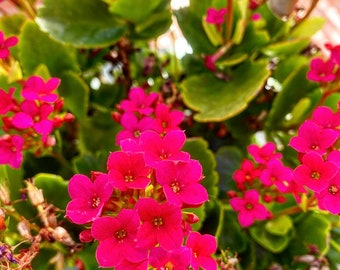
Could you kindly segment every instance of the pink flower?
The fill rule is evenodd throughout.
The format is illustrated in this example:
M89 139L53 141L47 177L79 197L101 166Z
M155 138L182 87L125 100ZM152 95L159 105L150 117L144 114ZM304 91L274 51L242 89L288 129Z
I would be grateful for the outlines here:
M324 161L322 157L318 153L311 152L304 155L302 160L302 164L295 169L293 173L294 179L303 185L316 192L320 192L326 188L327 188L329 179L333 177L338 171L338 167L332 162L328 161Z
M206 16L206 22L211 24L215 24L220 25L218 24L223 24L225 20L225 16L227 12L227 9L225 8L218 9L212 8L208 8Z
M113 269L118 270L147 270L148 268L148 261L147 259L140 262L132 262L125 259L124 259Z
M216 252L217 246L216 238L214 236L206 234L202 235L198 232L190 232L186 242L186 246L191 249L191 266L194 270L205 269L213 270L217 270L217 262L211 256Z
M14 106L15 104L13 100L13 94L15 90L14 88L10 88L8 93L7 94L4 90L0 89L0 114L5 114L11 110Z
M323 59L319 58L314 58L313 60L312 58L310 65L310 69L307 73L307 79L317 82L328 82L332 81L337 77L334 73L335 64L333 61L329 60L324 62Z
M6 39L3 32L1 30L0 32L0 59L4 59L7 58L10 53L9 48L15 46L18 42L18 38L14 36L11 36Z
M261 172L260 169L256 168L253 162L249 160L245 159L244 159L241 164L241 168L235 171L232 176L236 183L237 188L240 190L244 190L246 189L245 185L246 183L251 184L255 179L259 177Z
M147 250L140 249L136 248L136 237L140 221L138 214L135 210L127 209L122 209L116 217L107 216L98 218L93 221L91 232L92 236L99 241L99 244L96 251L96 257L100 267L115 267L121 263L123 259L136 263L143 261L147 258Z
M340 214L340 172L337 172L337 174L331 178L329 180L325 189L324 189L318 194L316 194L317 199L321 209L324 209L335 215Z
M247 149L249 153L254 159L257 162L261 164L265 164L269 161L273 159L280 159L282 156L282 154L276 152L276 145L272 142L268 142L260 148L258 145L254 144L248 146Z
M121 120L120 122L123 128L123 130L119 131L116 137L116 142L118 146L122 140L129 139L139 139L140 134L145 131L150 130L153 124L153 119L150 117L146 117L148 116L142 117L139 121L135 114L130 112L127 112L122 115Z
M108 178L106 174L99 174L93 182L87 176L80 174L76 174L69 180L68 190L71 200L68 204L66 208L66 216L73 222L77 224L84 224L92 221L101 214L103 208L105 203L110 197L113 191L113 187L112 183L108 181Z
M159 134L153 131L147 131L141 134L140 139L140 146L141 150L145 152L145 160L147 165L152 167L156 165L157 162L164 160L174 160L189 161L190 156L187 152L180 151L183 146L185 142L186 138L184 131L180 130L171 130L163 137Z
M8 164L12 167L15 168L19 168L21 164L23 157L22 153L24 141L22 137L18 135L11 135L5 134L0 137L0 164Z
M329 50L331 54L330 56L330 60L332 61L338 65L340 65L340 45L332 46L334 45L329 44L325 44L325 47Z
M323 106L318 106L313 112L312 117L312 121L317 124L321 127L325 129L331 129L336 130L339 135L339 130L337 129L340 125L340 112L334 113L333 112L329 107Z
M260 178L261 182L266 186L272 186L273 184L278 188L280 192L286 192L289 188L289 183L292 178L292 170L289 168L284 166L282 162L280 160L274 159L270 161L269 161L266 167L267 168L262 171Z
M154 110L152 106L159 96L157 93L151 93L147 95L144 89L139 87L135 87L130 90L129 95L127 100L123 100L120 105L122 109L126 112L137 112L143 115L150 115L153 111Z
M28 100L32 100L33 101L35 100L49 102L54 102L58 99L58 95L52 92L57 89L60 83L60 79L56 78L51 78L45 83L43 79L41 77L37 76L31 76L25 83L22 92L22 96Z
M319 126L315 123L307 119L300 127L298 131L298 135L294 137L290 140L289 145L296 150L301 153L315 152L321 154L325 153L328 148L336 141L337 137L337 132L330 129L324 129Z
M139 152L134 153L132 152L126 152L118 151L116 152L110 153L107 163L108 175L114 186L121 191L125 191L130 188L139 189L145 189L150 181L149 175L151 171L151 168L145 165L144 157L143 153Z
M167 269L186 270L190 268L188 268L190 261L190 250L183 246L179 248L174 250L168 251L163 249L159 247L151 249L150 254L150 265L155 268L158 269Z
M208 194L206 190L203 185L199 184L203 177L202 172L202 168L200 164L197 160L191 160L188 162L183 162L165 161L161 162L156 165L156 180L163 188L166 197L169 203L182 208L182 205L198 206L202 204L208 200Z
M237 197L230 199L230 204L234 211L238 211L238 220L242 227L247 227L254 223L255 219L260 220L265 220L270 216L270 212L259 202L260 195L257 190L249 190L244 193L244 198Z
M142 222L141 226L137 234L137 238L138 246L148 248L154 248L158 242L161 247L166 250L172 250L180 247L183 240L183 232L181 227L182 221L182 213L179 207L177 207L168 203L159 204L156 200L149 198L140 198L136 205L136 208Z
M153 123L152 129L156 131L161 134L163 134L171 130L177 130L184 117L184 113L180 111L176 110L170 110L170 109L167 105L163 104L158 104L155 110L155 119Z
M214 72L217 70L216 63L215 65L216 60L216 56L214 55L206 55L204 58L204 63L206 68Z

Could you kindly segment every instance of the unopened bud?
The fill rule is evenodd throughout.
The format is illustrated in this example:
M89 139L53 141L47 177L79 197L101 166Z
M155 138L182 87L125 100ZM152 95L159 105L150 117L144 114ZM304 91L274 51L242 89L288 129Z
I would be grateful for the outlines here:
M11 204L10 200L9 191L8 193L8 188L6 187L2 184L0 184L0 199L4 205L9 205Z
M27 192L29 199L33 206L37 206L42 204L44 201L43 193L41 189L39 189L31 183L28 181L26 181L27 188Z
M198 222L199 221L199 217L193 213L186 213L186 216L185 221L190 224L194 224Z
M91 230L90 229L86 229L86 230L81 231L79 235L79 238L81 242L85 243L92 242L94 239L91 233Z
M30 240L31 238L32 240L32 237L28 221L25 219L22 220L18 223L17 228L21 236L25 238Z
M52 233L52 237L57 241L62 243L68 246L72 246L75 245L75 241L74 241L66 230L62 227L59 226L55 228Z

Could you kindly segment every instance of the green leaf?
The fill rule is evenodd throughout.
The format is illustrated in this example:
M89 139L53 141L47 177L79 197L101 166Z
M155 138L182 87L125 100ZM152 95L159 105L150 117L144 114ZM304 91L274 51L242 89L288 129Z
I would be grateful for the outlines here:
M90 177L92 171L105 171L106 169L106 164L108 156L109 153L107 151L103 151L96 154L96 155L89 153L79 156L76 157L73 161L77 174L78 173L86 175Z
M36 20L42 30L47 32L55 39L62 42L71 44L76 47L89 48L95 48L108 46L118 41L127 31L127 26L118 22L115 15L111 14L108 10L108 6L102 1L86 0L82 0L80 5L79 1L71 0L44 0L44 4L39 8Z
M61 83L59 87L59 91L60 95L64 98L65 102L65 108L69 109L75 116L79 122L86 118L87 113L88 109L89 93L89 88L88 86L79 75L72 71L66 71L61 74L60 79L61 77Z
M298 69L292 72L286 79L282 84L282 89L277 95L274 101L271 109L267 118L265 125L266 130L269 131L279 128L283 121L286 115L291 112L297 102L302 98L312 91L317 88L317 84L311 82L306 79L306 73L309 68L307 65L303 65Z
M142 22L148 18L154 11L158 7L161 5L163 6L165 2L168 6L170 4L170 0L155 0L151 1L139 0L120 0L108 1L106 2L110 2L110 12L118 16L131 22L137 24Z
M215 63L218 67L223 68L229 66L233 66L239 64L244 61L248 58L248 55L244 53L236 53L232 54L226 58L223 58L223 60L219 60Z
M301 219L299 223L296 226L296 235L289 246L289 250L293 256L309 254L311 247L314 251L316 247L319 252L315 255L323 255L328 251L329 247L329 241L331 225L331 222L324 216L322 214L313 212L314 213L307 213L305 217Z
M44 197L48 203L52 203L53 204L57 207L61 209L65 209L67 204L70 200L67 189L68 183L67 181L63 181L65 180L60 176L52 174L42 173L40 173L34 176L34 182L37 187L38 188L43 190L43 193Z
M201 21L201 17L196 14L188 8L183 8L174 12L176 16L179 25L184 36L192 48L195 53L200 53L211 54L215 51L215 47L211 44L208 38L205 34Z
M2 16L0 19L0 27L1 31L6 35L4 36L15 35L19 35L21 28L26 19L24 15L20 14L14 14L16 15L8 16Z
M287 215L283 215L274 219L267 221L265 225L265 230L269 233L274 235L283 236L288 234L293 228L293 223L292 219L288 216Z
M235 252L242 252L246 250L249 241L246 233L241 227L237 221L236 212L229 210L222 206L221 207L220 218L216 234L216 236L218 243L218 248L222 250L229 249Z
M33 74L40 64L45 64L52 76L58 76L63 72L69 70L77 72L78 68L75 57L74 50L69 47L64 46L57 42L50 39L46 33L41 32L36 24L32 22L28 22L24 24L20 37L19 35L19 44L21 64L25 75L28 76Z
M248 104L260 91L270 73L267 69L267 61L260 61L254 62L246 61L236 68L231 75L230 81L224 81L217 78L211 73L206 73L190 77L182 83L183 93L183 98L186 105L194 110L199 111L194 117L198 122L222 121L232 117L238 114L247 108Z
M297 54L299 53L308 46L310 42L310 38L295 38L297 39L283 41L272 44L261 50L266 55L270 57L275 57L285 55Z
M260 245L266 249L273 253L279 253L283 251L289 244L294 234L294 230L290 230L287 234L283 235L277 235L269 233L265 228L265 223L261 223L251 227L250 230L250 234L255 241Z
M321 17L314 17L314 16L308 18L304 20L294 28L291 32L289 36L289 38L312 37L316 32L317 32L322 29L322 28L326 22L326 19Z
M191 158L197 160L201 163L203 170L204 179L200 183L207 189L209 196L210 200L212 199L216 199L218 193L218 189L217 185L218 181L218 175L215 170L216 166L216 163L213 152L208 148L208 143L202 138L191 138L186 140L186 142L182 150L190 153Z
M220 32L217 29L215 24L207 23L206 20L206 16L203 16L202 21L202 25L204 30L212 45L215 46L221 45L223 43L223 39Z

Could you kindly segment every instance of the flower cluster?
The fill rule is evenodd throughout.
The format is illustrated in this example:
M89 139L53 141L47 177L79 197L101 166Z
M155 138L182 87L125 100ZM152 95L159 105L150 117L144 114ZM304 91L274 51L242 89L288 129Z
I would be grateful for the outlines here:
M121 150L110 153L107 162L107 172L93 172L90 178L84 175L76 174L70 180L68 188L71 199L66 209L66 215L73 223L86 225L79 238L85 242L96 240L100 243L95 254L100 267L113 267L117 269L146 269L150 266L159 269L188 269L189 265L193 269L217 269L217 262L211 257L217 247L215 238L210 235L202 235L192 230L191 224L198 222L198 217L189 211L188 208L199 207L208 200L208 194L201 182L203 178L202 167L198 161L190 158L190 154L181 150L186 140L185 133L178 127L184 116L163 103L157 93L146 94L141 87L131 89L128 99L122 101L119 107L121 112L113 115L116 120L120 121L124 129L117 135L117 142Z
M15 168L20 167L23 157L22 150L34 149L35 154L39 155L44 149L55 145L55 139L52 135L53 130L60 127L64 122L73 120L73 116L69 113L65 114L60 113L63 107L63 101L55 91L58 87L60 83L59 79L53 77L45 81L39 76L32 76L23 82L20 94L15 94L15 88L12 87L7 90L0 89L0 118L2 122L2 129L4 133L0 138L0 164L8 164ZM8 47L15 44L15 37L10 37L4 41L2 50L8 52ZM1 31L0 38L4 39Z
M319 208L328 211L333 214L340 214L340 165L339 161L340 153L337 142L339 138L340 112L333 112L330 108L323 106L318 106L313 113L311 119L308 119L299 127L297 135L291 139L289 145L299 152L299 159L302 163L294 170L293 174L295 181L301 184L312 192L317 200Z
M340 68L339 70L340 62L340 45L334 46L330 44L326 44L325 47L330 53L329 57L326 59L320 58L322 57L317 57L312 60L310 64L310 69L307 74L307 79L317 82L322 83L326 83L334 81L340 79Z
M292 193L298 198L300 194L304 192L303 187L293 179L292 171L289 167L285 166L281 160L282 156L281 153L276 152L276 148L274 143L268 141L264 146L260 147L254 144L249 146L247 149L253 160L249 159L244 159L241 164L241 168L235 171L233 175L234 180L238 189L243 195L239 195L234 191L229 191L228 194L231 197L230 202L232 208L238 212L238 219L240 224L244 227L252 225L255 220L263 220L271 218L272 214L264 205L272 202L285 203L285 198L283 194Z

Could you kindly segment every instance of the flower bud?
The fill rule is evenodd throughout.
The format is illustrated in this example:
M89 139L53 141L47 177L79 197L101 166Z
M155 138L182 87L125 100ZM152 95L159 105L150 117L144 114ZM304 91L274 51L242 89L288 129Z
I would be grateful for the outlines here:
M81 231L79 235L79 238L81 242L85 243L92 242L94 239L91 233L91 230L90 229L86 229L82 231Z
M57 241L62 243L68 246L72 246L75 245L75 241L74 241L66 230L62 227L59 226L55 228L52 233L52 237Z
M3 184L0 184L0 199L3 203L5 205L10 205L11 203L9 194L8 190L7 186L6 188Z
M44 199L43 194L41 189L39 189L31 183L28 181L26 181L27 189L27 191L29 199L33 206L37 206L42 204L44 201Z
M22 220L18 223L17 228L21 236L29 240L33 238L32 237L28 221L25 219Z

